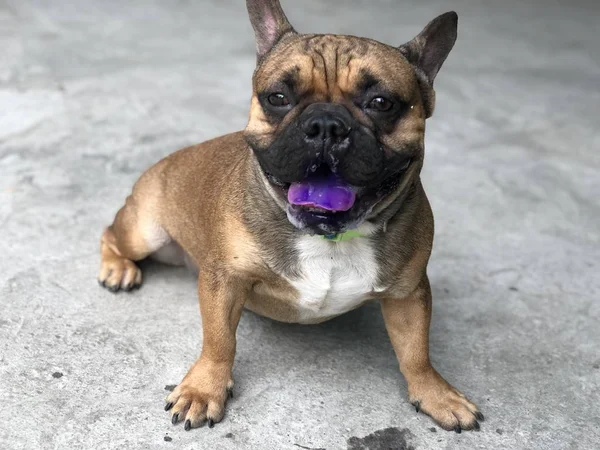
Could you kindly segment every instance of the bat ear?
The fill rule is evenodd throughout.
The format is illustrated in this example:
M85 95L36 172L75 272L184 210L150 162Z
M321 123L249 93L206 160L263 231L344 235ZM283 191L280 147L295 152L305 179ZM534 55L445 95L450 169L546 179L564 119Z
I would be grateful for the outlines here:
M426 77L431 86L438 72L454 45L457 37L457 33L458 15L453 11L441 15L432 20L416 37L407 43L398 48L411 64L412 64L422 71Z
M282 37L289 33L295 33L295 31L287 19L278 0L246 0L247 7L251 23L255 32L257 54L257 58L260 59L269 52Z

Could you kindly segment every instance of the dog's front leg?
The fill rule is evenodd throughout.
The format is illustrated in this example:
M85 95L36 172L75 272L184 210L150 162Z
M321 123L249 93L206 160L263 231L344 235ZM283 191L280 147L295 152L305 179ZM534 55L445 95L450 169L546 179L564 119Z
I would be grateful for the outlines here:
M233 383L232 371L236 346L236 331L248 290L248 285L244 281L233 278L226 271L209 269L203 267L199 274L198 287L203 329L203 344L201 354L182 381L167 398L166 410L172 410L172 424L185 420L185 430L199 426L206 420L209 427L223 418L227 398L232 395Z
M483 420L483 416L474 404L467 399L462 393L453 387L432 367L429 357L429 330L431 314L431 293L429 283L426 274L415 291L404 299L386 299L381 302L385 323L400 365L400 369L407 381L410 401L416 408L431 416L442 428L460 433L460 430L479 429L478 420Z

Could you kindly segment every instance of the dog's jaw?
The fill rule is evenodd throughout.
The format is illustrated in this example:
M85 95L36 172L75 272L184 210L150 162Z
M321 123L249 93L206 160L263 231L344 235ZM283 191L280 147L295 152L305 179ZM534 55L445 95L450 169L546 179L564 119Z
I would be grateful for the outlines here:
M287 197L289 184L278 181L264 172L258 160L254 156L254 170L265 189L265 194L269 196L286 215L288 220L295 228L308 234L330 235L342 233L349 230L381 228L383 222L377 219L388 207L392 207L418 176L421 168L421 161L413 161L403 170L399 173L394 175L394 178L375 189L369 190L362 188L357 190L357 199L355 205L347 211L336 212L316 211L297 205L290 204Z

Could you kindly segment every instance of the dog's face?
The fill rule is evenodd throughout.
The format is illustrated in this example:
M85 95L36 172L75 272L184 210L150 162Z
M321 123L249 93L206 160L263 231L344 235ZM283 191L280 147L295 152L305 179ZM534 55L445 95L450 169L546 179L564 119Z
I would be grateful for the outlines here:
M425 121L432 113L434 102L433 79L454 43L456 36L456 14L448 13L431 22L417 38L402 47L393 47L371 40L350 36L297 34L289 24L276 0L248 0L248 7L257 38L258 65L254 75L252 104L245 136L257 159L269 191L294 225L319 234L335 234L354 228L389 205L420 171L423 162Z

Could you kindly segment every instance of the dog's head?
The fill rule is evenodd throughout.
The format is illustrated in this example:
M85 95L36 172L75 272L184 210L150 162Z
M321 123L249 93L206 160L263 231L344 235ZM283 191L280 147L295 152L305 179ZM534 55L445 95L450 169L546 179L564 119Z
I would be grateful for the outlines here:
M335 234L354 228L384 211L419 174L423 162L425 121L433 112L435 100L433 80L456 40L457 14L451 11L436 18L414 39L399 47L392 47L373 40L351 36L298 34L289 23L277 0L246 0L256 38L257 66L253 79L253 95L249 121L244 135L260 164L261 175L271 194L296 227L320 234Z

